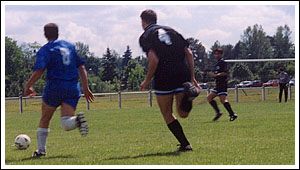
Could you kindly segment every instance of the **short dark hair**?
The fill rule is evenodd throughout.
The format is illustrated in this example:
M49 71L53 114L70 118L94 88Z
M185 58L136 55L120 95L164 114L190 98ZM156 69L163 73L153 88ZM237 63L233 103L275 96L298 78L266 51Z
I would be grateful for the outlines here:
M279 71L283 71L285 70L281 67L280 66Z
M142 20L148 24L156 24L157 22L157 17L156 13L152 10L150 9L146 9L148 10L145 10L142 12L140 16Z
M44 34L47 39L57 39L58 37L58 28L57 24L53 23L49 23L45 25L44 28Z
M223 54L223 49L221 48L217 48L213 50L213 54L216 52L220 52L218 53Z

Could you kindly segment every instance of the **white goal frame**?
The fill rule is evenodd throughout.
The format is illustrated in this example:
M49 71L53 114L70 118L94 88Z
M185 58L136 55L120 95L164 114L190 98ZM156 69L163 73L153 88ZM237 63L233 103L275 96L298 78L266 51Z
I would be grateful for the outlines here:
M295 61L295 58L281 58L279 59L245 59L229 60L223 60L226 62L258 62L273 61Z

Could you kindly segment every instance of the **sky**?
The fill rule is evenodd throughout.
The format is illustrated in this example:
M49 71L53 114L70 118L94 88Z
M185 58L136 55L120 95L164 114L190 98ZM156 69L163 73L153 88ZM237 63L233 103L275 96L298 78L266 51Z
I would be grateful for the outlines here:
M47 42L43 34L43 26L50 22L58 23L60 38L74 43L79 41L90 46L90 51L101 58L105 52L107 47L116 51L118 54L123 55L128 44L133 52L133 57L144 54L139 45L138 40L143 31L141 24L140 15L143 10L148 9L152 9L157 13L159 25L164 25L172 27L186 38L192 37L197 39L205 46L207 52L217 39L223 45L231 44L233 46L240 40L244 30L249 26L253 27L256 24L261 25L266 34L272 36L276 33L277 27L287 25L291 28L292 33L291 38L293 43L295 40L295 5L282 2L276 5L269 5L275 2L266 3L255 2L249 3L225 2L218 2L217 6L215 2L155 2L140 3L136 2L98 2L82 3L70 2L66 4L57 2L39 3L31 2L30 4L24 2L20 4L16 3L10 3L5 6L5 35L19 42L24 42L28 43L37 42L42 45Z

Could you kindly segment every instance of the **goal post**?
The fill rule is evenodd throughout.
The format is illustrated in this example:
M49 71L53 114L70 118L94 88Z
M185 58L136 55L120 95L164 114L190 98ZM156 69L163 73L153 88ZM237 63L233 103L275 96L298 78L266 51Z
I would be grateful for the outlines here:
M277 59L245 59L229 60L223 60L226 62L258 62L273 61L295 61L295 58L279 58Z

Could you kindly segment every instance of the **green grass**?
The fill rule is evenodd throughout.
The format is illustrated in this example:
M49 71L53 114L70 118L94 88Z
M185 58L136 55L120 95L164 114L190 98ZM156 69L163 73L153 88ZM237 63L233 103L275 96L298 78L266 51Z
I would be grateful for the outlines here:
M77 111L84 111L89 125L89 134L85 137L81 137L77 129L70 131L62 131L60 123L60 109L55 113L50 125L50 132L47 144L47 156L40 159L30 159L31 155L36 148L36 132L40 116L40 99L31 99L26 101L23 114L18 114L18 101L6 101L5 128L5 165L12 165L295 165L295 100L284 103L277 103L278 89L272 89L266 96L266 101L261 101L261 91L249 90L246 96L240 91L239 103L235 103L234 91L230 92L228 99L231 103L233 109L239 116L236 121L230 122L225 109L217 99L220 108L225 114L216 122L211 121L214 116L214 112L210 105L205 102L206 93L202 93L195 101L189 117L185 119L178 118L186 135L193 147L194 152L189 152L176 154L172 152L177 148L177 141L164 122L154 97L152 109L149 105L147 95L129 95L123 97L122 109L118 109L117 97L113 96L111 102L109 97L100 97L90 106L92 110L86 111L85 101L81 99ZM31 137L31 146L26 150L18 150L13 146L14 138L19 134L24 133Z

